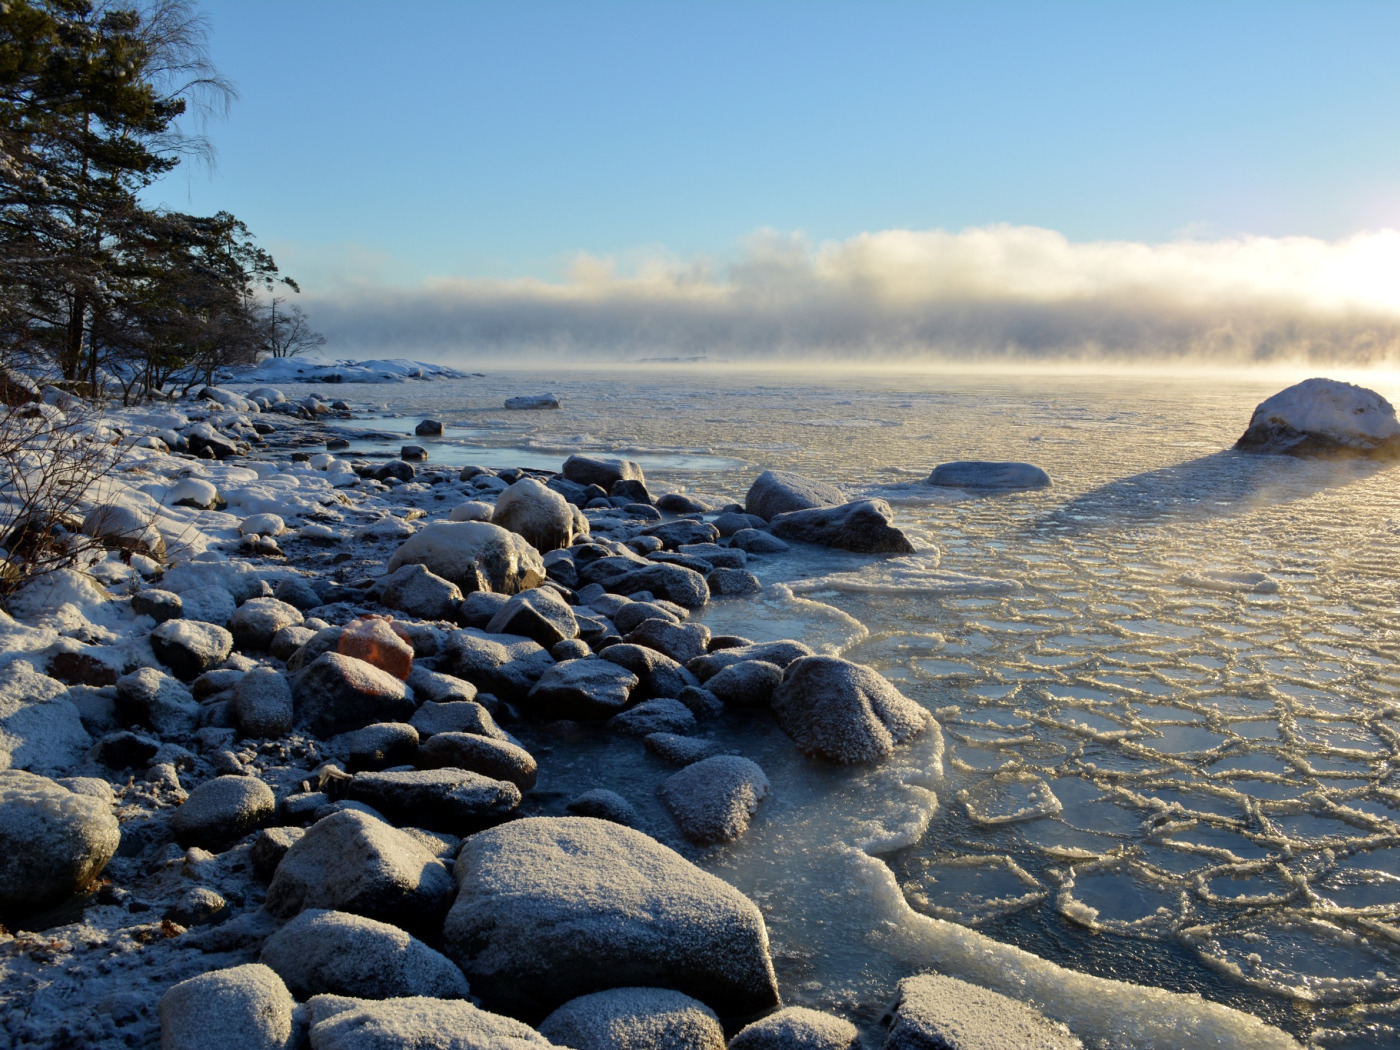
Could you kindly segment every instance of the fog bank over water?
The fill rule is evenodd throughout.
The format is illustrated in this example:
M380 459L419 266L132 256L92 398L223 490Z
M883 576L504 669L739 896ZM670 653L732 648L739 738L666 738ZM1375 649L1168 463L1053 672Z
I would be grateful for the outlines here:
M979 362L1026 358L1136 363L1199 359L1222 365L1305 361L1364 367L1400 361L1400 230L1362 232L1339 241L1244 236L1210 241L1184 240L1155 244L1120 241L1072 242L1053 229L992 225L958 232L892 230L814 245L798 234L757 233L728 262L657 255L625 271L609 259L580 254L564 281L444 279L416 287L352 286L309 296L306 306L339 353L403 351L450 361L480 358L608 360L698 356L731 361L876 357L908 362L929 356Z

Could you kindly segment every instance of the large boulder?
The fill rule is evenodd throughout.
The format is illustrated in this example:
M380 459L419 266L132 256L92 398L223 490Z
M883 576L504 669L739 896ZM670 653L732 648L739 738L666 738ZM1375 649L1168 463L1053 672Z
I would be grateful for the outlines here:
M836 506L793 511L778 515L772 519L773 534L780 538L864 553L914 553L915 549L905 535L892 525L893 511L885 501L876 499L859 501Z
M441 669L469 681L481 689L505 700L517 700L523 698L538 680L556 662L547 650L531 639L512 635L492 635L473 628L453 632L438 663Z
M351 800L365 803L391 819L433 830L461 834L499 823L508 817L521 801L521 792L515 784L459 768L438 768L422 770L357 773L348 784L347 795Z
M120 840L120 830L109 804L93 796L75 793L47 778L18 770L0 771L0 915L13 926L14 918L71 896L89 886L114 855Z
M474 991L487 1005L529 1019L539 1018L572 998L609 988L647 984L675 988L704 1002L723 1016L745 1016L778 1004L778 995L765 926L758 908L740 892L644 834L608 821L582 817L520 819L466 839L454 866L460 889L443 930L443 951L465 971Z
M799 658L786 667L782 681L770 700L780 725L805 753L845 764L873 761L890 755L896 745L924 731L934 722L928 711L902 695L890 682L871 668L834 657L814 656Z
M471 521L467 522L441 522L428 525L401 545L388 563L387 570L390 574L406 564L422 564L436 575L457 585L463 592L484 591L512 594L537 586L545 580L545 570L539 552L522 536L490 523Z
M390 721L408 721L416 707L400 679L361 660L330 651L319 656L293 678L292 687L296 723L318 735L326 736L357 729L372 723Z
M702 845L732 841L746 832L759 803L769 792L769 781L760 767L749 759L733 755L718 755L690 764L661 784L660 795L687 839Z
M844 492L834 486L787 471L767 470L760 474L746 494L745 505L746 513L770 520L780 514L799 510L843 504L848 498Z
M376 818L348 808L332 814L317 822L285 852L268 888L265 907L276 917L288 919L309 908L347 911L412 930L433 930L453 899L453 885L446 867L416 839Z
M1041 468L1022 462L957 461L938 465L929 475L927 483L933 485L974 489L1003 491L1049 487L1052 483L1049 475Z
M185 619L172 619L157 626L149 636L154 655L181 681L191 681L213 665L225 659L232 650L233 636L227 629L213 624Z
M534 478L524 477L507 488L497 499L491 519L493 524L522 536L537 550L543 553L572 546L575 536L575 519L569 502L561 495Z
M555 1050L554 1045L529 1026L515 1019L484 1011L464 1000L418 996L376 1000L357 999L332 995L317 995L306 1003L311 1050Z
M726 1050L723 1030L715 1013L703 1003L672 989L648 987L612 988L587 995L566 1003L546 1017L539 1027L540 1033L556 1044L579 1050L651 1050L664 1047L668 1050Z
M216 852L224 850L251 832L271 822L276 810L276 799L270 787L257 777L237 775L223 775L207 781L195 788L177 810L171 820L171 830L177 842L184 847L197 846Z
M642 467L634 461L614 458L600 458L572 455L563 463L562 474L568 480L584 486L596 485L608 492L618 481L636 481L646 483Z
M886 1016L889 1028L883 1050L1082 1050L1082 1043L1062 1024L1049 1020L1028 1004L952 977L936 974L925 974L900 980L897 995Z
M540 718L586 720L608 718L626 707L632 692L638 683L637 675L611 662L594 658L566 660L551 667L539 679L526 697L526 704L531 713Z
M1376 392L1349 383L1314 377L1279 392L1256 406L1246 432L1237 440L1235 448L1245 451L1310 456L1356 456L1383 459L1400 459L1400 424L1390 403Z
M142 554L160 562L165 561L166 547L164 539L153 523L159 512L145 510L129 501L116 501L93 508L84 518L81 527L82 533L95 538L106 548Z
M858 1030L852 1023L842 1018L803 1007L788 1007L773 1013L745 1027L730 1041L729 1050L859 1050L860 1042Z
M260 960L276 972L299 999L325 993L373 999L420 995L442 998L466 998L469 988L459 968L440 953L395 926L341 911L309 909L298 915L264 942Z
M269 967L254 963L208 972L173 985L160 999L161 1050L291 1050L299 1044L293 1022L294 1000L282 980Z
M772 695L783 679L783 669L775 664L760 660L745 660L724 668L706 681L705 687L728 706L743 708L759 708L769 706Z

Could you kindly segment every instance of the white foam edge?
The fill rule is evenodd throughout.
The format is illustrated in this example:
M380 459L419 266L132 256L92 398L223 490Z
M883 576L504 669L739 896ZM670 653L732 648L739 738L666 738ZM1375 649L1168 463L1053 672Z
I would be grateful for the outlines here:
M854 881L861 885L886 919L870 936L874 946L913 966L951 975L1034 1005L1049 1018L1063 1023L1088 1044L1100 1044L1135 1050L1195 1050L1206 1047L1228 1047L1240 1050L1302 1050L1301 1045L1285 1032L1248 1013L1207 1000L1194 993L1180 993L1076 972L963 926L916 912L907 902L892 870L878 859L850 846L837 846L838 853L851 865Z

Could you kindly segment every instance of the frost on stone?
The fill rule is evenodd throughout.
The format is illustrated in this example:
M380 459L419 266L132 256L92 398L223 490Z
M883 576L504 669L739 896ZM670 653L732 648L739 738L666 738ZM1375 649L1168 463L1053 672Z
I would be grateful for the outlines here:
M673 1050L725 1050L723 1030L715 1013L703 1003L672 989L648 987L625 987L586 995L566 1003L548 1016L539 1026L540 1033L557 1044L579 1050L650 1050L663 1047Z
M519 1020L484 1011L467 1001L416 996L377 1000L348 998L334 995L316 995L306 1003L311 1050L493 1050L549 1050L556 1045Z
M699 844L729 842L745 834L761 800L769 793L769 782L762 769L751 760L733 755L716 755L689 765L667 779L660 788L661 796L687 838Z
M1322 378L1311 378L1279 392L1256 406L1248 428L1234 446L1245 451L1283 453L1295 455L1357 455L1388 459L1400 458L1400 424L1390 403L1374 391L1348 383Z

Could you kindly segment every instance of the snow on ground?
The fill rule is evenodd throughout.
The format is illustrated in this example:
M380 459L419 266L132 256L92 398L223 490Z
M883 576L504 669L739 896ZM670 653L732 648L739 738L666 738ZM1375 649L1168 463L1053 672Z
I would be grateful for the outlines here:
M332 358L322 355L308 355L298 357L269 359L251 368L230 370L227 381L240 386L276 385L290 383L389 383L446 378L462 378L467 374L446 366L403 359L385 359L358 361Z

